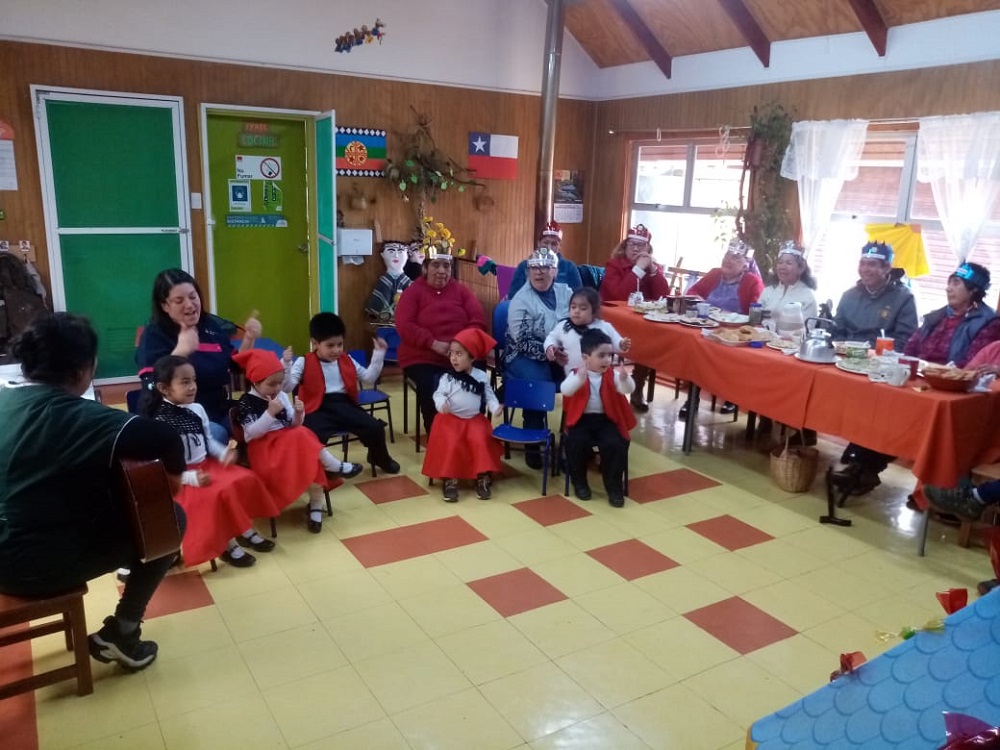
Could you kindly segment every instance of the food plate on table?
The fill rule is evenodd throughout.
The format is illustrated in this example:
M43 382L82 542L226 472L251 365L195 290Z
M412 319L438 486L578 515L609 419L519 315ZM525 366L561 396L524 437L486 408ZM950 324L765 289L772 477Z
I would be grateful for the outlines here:
M766 345L770 348L784 352L789 352L798 350L801 343L793 340L777 337L768 341Z
M720 324L714 320L708 319L693 318L681 317L677 322L684 326L705 329L719 328Z
M921 375L933 389L954 392L965 392L975 385L978 379L977 371L943 366L927 365L922 370Z
M721 311L710 311L709 315L710 319L714 320L724 326L733 326L733 327L745 325L749 323L749 316L734 312L727 312Z
M827 360L821 360L804 358L796 351L793 356L798 360L806 363L813 364L819 364L823 365L830 364L835 364L836 360L835 359Z
M876 358L868 358L864 359L858 358L842 358L838 357L835 362L837 368L843 371L855 374L866 376L874 372L878 372L882 366L882 362Z
M675 323L679 322L680 318L679 314L672 313L654 312L650 312L643 315L644 319L654 322L665 323Z

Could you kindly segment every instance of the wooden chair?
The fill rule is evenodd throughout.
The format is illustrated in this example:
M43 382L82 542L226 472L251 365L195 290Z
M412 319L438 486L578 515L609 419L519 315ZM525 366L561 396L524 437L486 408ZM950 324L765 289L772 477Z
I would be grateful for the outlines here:
M63 632L65 638L66 650L74 652L74 663L69 665L0 685L0 700L65 680L77 679L77 695L87 695L93 693L93 683L88 646L86 622L83 598L88 590L86 583L64 594L43 599L23 598L0 594L0 630L6 630L18 625L29 626L23 629L0 633L0 648L53 633ZM57 615L62 618L31 626L32 621Z
M975 521L964 519L960 521L957 542L961 547L968 547L970 542L973 531L977 525L986 526L995 526L1000 525L1000 508L996 505L992 505L985 508L981 517ZM974 485L992 481L1000 480L1000 463L976 465L971 471L971 480ZM931 513L937 512L931 504L924 513L921 522L920 540L918 547L918 556L924 556Z

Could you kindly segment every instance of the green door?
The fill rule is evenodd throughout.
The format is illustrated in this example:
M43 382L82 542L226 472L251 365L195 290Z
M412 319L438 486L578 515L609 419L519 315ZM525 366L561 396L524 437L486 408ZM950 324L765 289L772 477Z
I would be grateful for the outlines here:
M123 379L135 376L134 347L137 327L145 324L150 314L150 296L154 276L163 268L187 267L190 255L181 102L178 98L146 98L37 89L35 93L54 307L89 316L99 335L99 380Z
M241 324L253 310L259 311L264 327L264 336L302 352L308 351L310 245L309 230L306 124L303 118L260 117L208 112L207 137L215 311L223 317Z

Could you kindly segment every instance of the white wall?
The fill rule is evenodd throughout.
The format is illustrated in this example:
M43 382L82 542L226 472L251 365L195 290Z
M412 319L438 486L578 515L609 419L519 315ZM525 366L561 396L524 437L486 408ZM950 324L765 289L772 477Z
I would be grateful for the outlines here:
M0 37L215 60L277 66L514 92L538 93L541 83L546 12L545 0L332 0L23 0L0 0ZM652 62L598 69L570 34L565 34L560 95L567 98L614 99L946 65L1000 58L1000 11L989 11L889 29L887 57L880 59L864 33L773 43L770 68L765 69L749 48L674 58L672 79L667 79ZM377 16L387 23L384 45L364 45L347 54L334 52L334 39L349 29L374 22Z

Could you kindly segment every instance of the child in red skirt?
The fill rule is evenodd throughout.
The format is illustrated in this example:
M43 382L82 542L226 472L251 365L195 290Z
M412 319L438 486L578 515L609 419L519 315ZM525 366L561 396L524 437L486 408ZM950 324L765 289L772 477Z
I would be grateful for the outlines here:
M179 433L184 444L188 470L182 474L183 490L175 499L186 511L188 524L181 551L186 565L197 565L219 556L234 567L250 567L257 559L242 548L249 547L258 552L270 552L276 544L258 535L252 526L254 517L271 517L279 512L266 487L254 473L235 465L235 450L219 443L211 437L208 417L203 407L195 401L197 387L194 367L183 357L168 355L156 361L153 370L155 389L149 392L144 410L146 415L171 426Z
M433 400L437 413L429 436L422 474L432 478L443 478L443 497L446 502L458 501L458 479L475 479L477 496L481 499L491 498L491 472L500 472L501 444L492 435L492 426L485 413L495 416L502 412L502 407L490 386L485 372L473 366L475 360L484 358L496 345L495 340L481 330L468 328L457 333L449 347L449 359L454 372L443 374L433 395Z
M309 498L307 528L312 534L322 531L323 486L329 479L354 477L362 471L362 465L339 461L327 451L313 432L303 426L304 406L300 399L291 400L283 391L285 376L284 365L272 351L252 349L234 355L233 360L244 369L252 388L242 396L237 405L238 419L243 428L247 446L249 463L254 473L259 476L280 508L288 506L307 491Z

